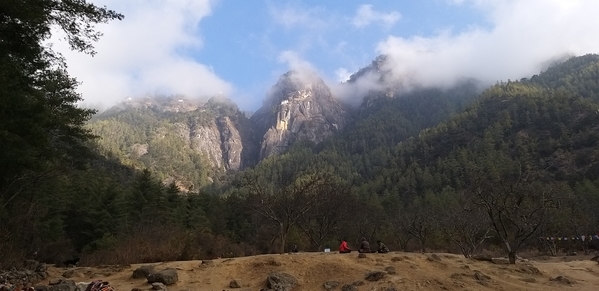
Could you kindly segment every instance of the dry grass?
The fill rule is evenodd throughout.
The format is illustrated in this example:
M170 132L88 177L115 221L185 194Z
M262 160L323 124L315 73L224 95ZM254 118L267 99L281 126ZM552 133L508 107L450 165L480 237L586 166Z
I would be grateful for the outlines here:
M139 229L132 232L124 239L116 241L114 245L107 249L99 250L83 255L80 264L84 266L89 266L105 264L121 264L144 263L222 258L252 255L256 253L255 249L245 244L234 243L222 235L215 235L208 232L189 232L181 229L164 227L155 227L153 228Z
M433 261L431 254L393 252L386 254L367 254L367 258L359 259L357 254L315 253L303 253L279 255L263 255L230 259L215 259L209 264L201 264L201 261L183 261L164 262L155 264L156 269L174 268L178 270L179 282L167 288L172 291L191 290L230 290L228 284L233 279L238 279L242 283L242 289L259 290L265 287L265 279L270 272L286 272L297 278L300 284L293 291L324 290L322 284L328 281L339 281L341 286L362 281L359 290L385 290L391 286L399 290L531 290L545 291L550 290L596 290L599 286L599 265L587 259L576 261L563 262L558 258L542 261L520 262L516 265L504 265L467 259L459 255L439 253ZM86 281L97 279L107 280L118 290L130 290L135 287L146 291L150 287L144 279L131 279L131 274L140 264L117 268L111 267L79 268L84 277L77 278ZM378 281L366 281L366 275L374 271L386 272L385 277ZM50 268L50 278L59 277L65 272L66 268Z

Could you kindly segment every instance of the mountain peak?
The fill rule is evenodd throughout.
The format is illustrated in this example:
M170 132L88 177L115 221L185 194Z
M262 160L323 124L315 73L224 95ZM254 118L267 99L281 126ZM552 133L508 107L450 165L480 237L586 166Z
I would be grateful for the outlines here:
M289 71L281 76L278 81L271 89L268 97L262 108L255 113L251 119L256 125L257 131L263 138L261 145L260 159L283 152L295 141L305 139L317 143L341 129L347 122L348 117L345 108L333 97L329 88L315 72L309 72Z
M291 70L281 76L275 85L270 90L266 102L270 106L296 100L300 100L312 97L316 98L327 97L331 97L330 89L328 87L320 77L314 71L301 71Z

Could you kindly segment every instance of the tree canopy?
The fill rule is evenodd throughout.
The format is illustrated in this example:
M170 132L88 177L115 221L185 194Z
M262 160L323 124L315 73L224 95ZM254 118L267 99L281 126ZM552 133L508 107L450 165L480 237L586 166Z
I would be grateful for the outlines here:
M115 19L122 19L123 15L103 7L98 7L83 0L7 0L0 3L0 165L0 231L6 234L5 239L17 243L18 238L9 234L16 229L11 229L11 222L18 221L16 217L26 215L19 208L24 206L20 203L30 204L39 198L40 189L34 190L42 179L55 176L59 169L77 164L88 152L83 143L93 137L84 125L95 111L77 107L76 103L82 99L76 91L77 81L68 75L65 62L61 55L51 49L47 42L55 31L62 31L72 50L94 55L93 44L102 34L94 29L94 24L103 23Z

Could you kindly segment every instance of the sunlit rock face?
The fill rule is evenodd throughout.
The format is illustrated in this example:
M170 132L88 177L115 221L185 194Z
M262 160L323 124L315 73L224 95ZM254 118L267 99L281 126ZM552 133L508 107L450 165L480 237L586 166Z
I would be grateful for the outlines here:
M259 161L272 155L282 153L294 142L305 139L318 143L340 130L348 123L348 113L342 104L332 96L331 91L321 78L312 73L300 73L294 70L282 75L270 91L267 98L262 107L251 118L258 135L263 137L260 146Z

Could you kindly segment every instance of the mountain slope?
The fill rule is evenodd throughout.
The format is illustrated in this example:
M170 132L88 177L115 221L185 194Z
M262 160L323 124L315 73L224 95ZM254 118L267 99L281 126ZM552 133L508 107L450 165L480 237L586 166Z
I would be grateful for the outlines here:
M257 136L262 137L260 156L260 160L273 155L282 153L295 142L301 140L307 140L318 143L339 131L347 124L349 117L348 113L341 103L333 97L327 85L318 76L301 74L295 71L290 71L282 76L272 88L268 98L262 107L252 116L251 120L255 124Z
M394 151L394 157L379 174L380 180L370 182L370 190L379 193L392 190L402 193L420 193L430 190L437 192L448 186L461 190L471 179L466 174L492 159L504 158L518 163L523 170L536 172L544 179L572 182L599 177L599 152L596 147L599 136L599 105L585 96L593 97L596 90L589 95L578 95L585 90L585 84L594 82L592 75L589 79L579 78L579 85L566 90L560 86L546 86L538 80L572 80L581 71L566 69L574 62L583 61L586 65L595 66L595 58L589 63L587 57L571 60L548 70L550 77L543 74L533 78L534 82L527 81L498 84L486 90L476 104L454 118L422 132L418 136L400 144Z
M160 179L166 183L176 181L182 189L191 189L205 185L226 170L239 170L255 163L255 147L249 120L229 101L211 99L206 104L177 97L161 97L131 100L111 109L96 117L88 125L94 134L102 137L98 142L100 151L107 156L113 155L118 158L125 164L140 168L147 168L157 173Z

